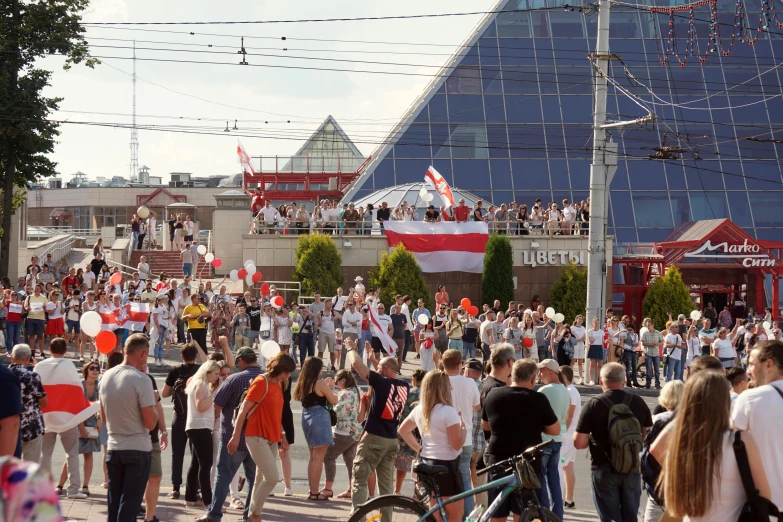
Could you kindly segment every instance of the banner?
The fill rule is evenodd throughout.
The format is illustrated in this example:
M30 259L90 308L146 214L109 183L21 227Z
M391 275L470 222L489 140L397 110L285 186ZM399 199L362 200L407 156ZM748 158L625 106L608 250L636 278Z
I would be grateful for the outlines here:
M488 239L488 226L486 222L441 222L433 223L421 222L389 221L384 223L386 235L390 249L400 244L415 255L423 273L458 271L476 273L482 273L485 252Z
M237 150L238 158L244 172L254 175L256 174L252 166L251 158L247 153L242 144L238 140Z
M46 408L42 408L46 432L60 433L70 430L98 412L100 403L90 403L85 396L81 382L80 373L70 360L50 357L36 364L35 372L39 374L48 399Z
M104 306L100 306L97 311L101 317L103 325L101 329L108 330L127 329L131 331L142 331L149 318L150 312L150 305L147 303L130 302L112 311Z
M377 299L367 307L368 311L368 319L372 327L370 332L378 332L377 336L381 341L384 348L391 357L396 355L397 346L396 342L392 339L387 330L383 328L377 318L377 313L376 309L377 303Z
M449 185L440 173L431 165L425 175L425 180L432 188L438 192L445 207L449 208L455 205L455 202Z

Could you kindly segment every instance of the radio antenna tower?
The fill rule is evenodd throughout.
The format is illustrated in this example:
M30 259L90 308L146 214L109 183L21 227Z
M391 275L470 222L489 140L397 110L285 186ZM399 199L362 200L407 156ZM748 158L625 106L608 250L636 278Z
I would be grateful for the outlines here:
M129 179L132 181L137 181L139 169L138 160L138 147L139 149L136 115L136 60L135 39L133 45L133 72L132 76L133 94L132 121L130 148L131 153L129 171Z

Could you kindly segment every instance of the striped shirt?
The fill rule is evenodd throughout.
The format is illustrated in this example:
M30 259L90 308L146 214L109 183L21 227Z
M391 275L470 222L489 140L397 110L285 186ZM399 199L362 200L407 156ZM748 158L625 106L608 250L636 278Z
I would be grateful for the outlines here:
M221 432L221 444L227 444L233 433L233 419L235 410L241 406L240 402L244 391L249 388L250 384L255 378L263 373L262 369L258 366L250 366L243 371L229 376L220 386L216 392L214 398L214 404L222 408L221 413L220 434ZM248 451L245 442L244 430L242 433L237 451Z

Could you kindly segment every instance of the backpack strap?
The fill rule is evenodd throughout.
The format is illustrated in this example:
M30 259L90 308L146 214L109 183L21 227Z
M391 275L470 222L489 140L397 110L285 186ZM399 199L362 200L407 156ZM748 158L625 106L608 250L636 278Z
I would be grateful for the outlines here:
M608 410L612 410L611 409L615 404L607 397L603 395L600 395L595 398L598 400L606 406Z
M630 407L632 399L632 395L628 393L624 392L623 403L624 404Z
M754 483L745 444L741 439L741 431L736 431L734 434L733 448L741 479L748 501L752 501L759 496L759 492Z
M781 389L771 384L770 385L783 399L783 391L781 391Z

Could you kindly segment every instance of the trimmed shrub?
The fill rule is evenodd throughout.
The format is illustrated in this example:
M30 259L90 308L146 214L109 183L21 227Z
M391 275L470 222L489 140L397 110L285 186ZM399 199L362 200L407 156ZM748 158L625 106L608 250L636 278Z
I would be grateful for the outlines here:
M565 317L565 322L571 324L577 315L585 315L586 311L587 285L587 269L578 267L573 263L562 268L560 278L550 287L550 295L551 305L557 312L562 313Z
M514 300L513 275L513 260L511 243L508 236L495 233L490 236L487 245L484 260L481 289L481 303L476 303L480 311L482 303L491 305L497 298L503 306Z
M663 276L656 279L650 287L644 299L643 308L644 317L651 317L658 329L662 329L668 320L669 311L676 320L677 314L685 314L687 317L694 308L688 289L682 279L680 271L675 267L670 267Z
M383 254L379 264L374 266L370 269L368 278L371 288L381 288L380 300L388 307L395 303L395 295L408 295L412 298L414 305L419 298L424 299L426 308L431 309L432 299L420 267L414 255L405 249L403 245L398 245L392 252Z
M307 234L299 237L295 253L295 268L293 274L293 279L302 283L302 295L311 296L317 292L325 296L332 296L336 295L337 288L343 285L343 275L341 265L341 256L334 242L330 236L321 234Z

